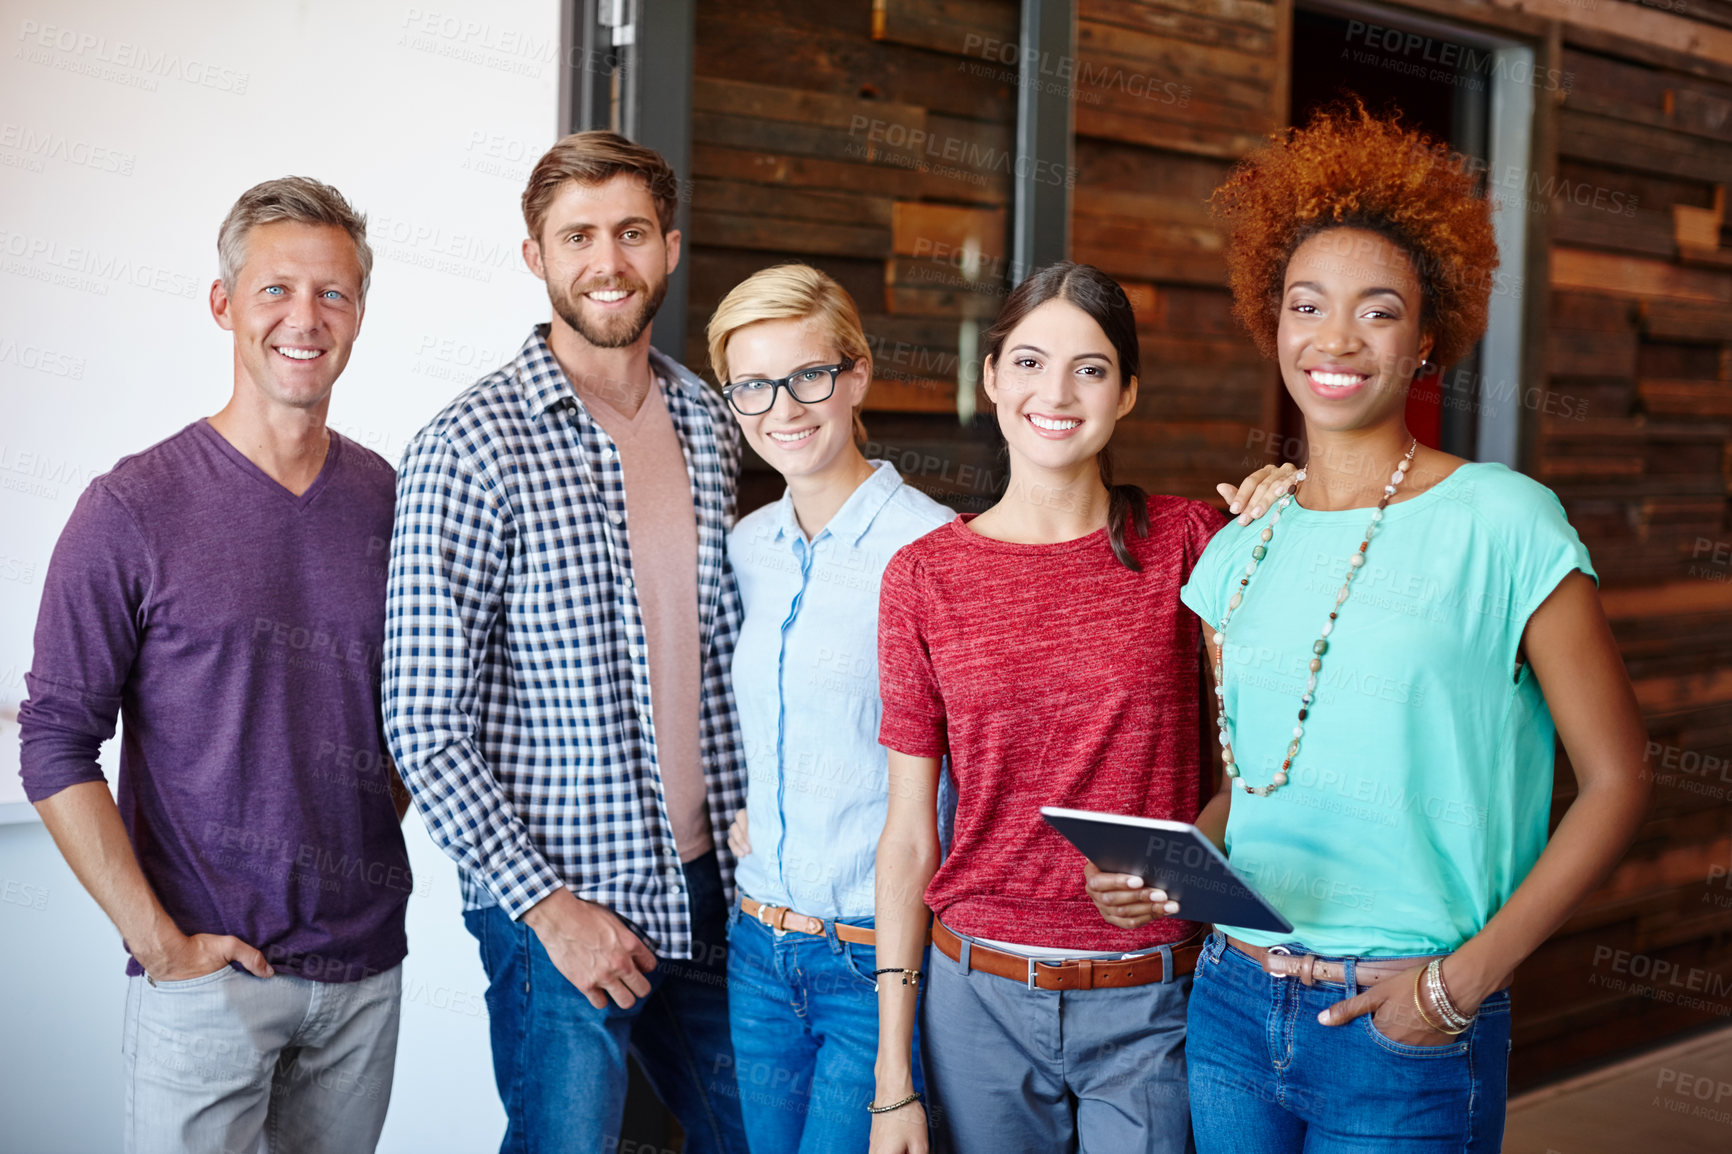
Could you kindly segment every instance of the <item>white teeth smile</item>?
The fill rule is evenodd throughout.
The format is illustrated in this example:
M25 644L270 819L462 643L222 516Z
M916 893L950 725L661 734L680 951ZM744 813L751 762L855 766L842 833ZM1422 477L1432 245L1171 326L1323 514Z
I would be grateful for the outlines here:
M1082 421L1071 419L1053 419L1031 414L1028 419L1037 427L1049 431L1067 431L1080 425Z
M600 290L586 294L592 299L600 302L611 303L623 299L630 294L628 290Z
M1340 388L1348 387L1359 384L1366 378L1359 374L1329 373L1312 370L1309 374L1313 381L1325 387Z
M815 433L815 428L793 433L784 433L772 432L768 434L771 439L781 443L795 443L805 440Z
M276 347L275 351L291 359L305 361L315 359L323 354L323 350L283 347Z

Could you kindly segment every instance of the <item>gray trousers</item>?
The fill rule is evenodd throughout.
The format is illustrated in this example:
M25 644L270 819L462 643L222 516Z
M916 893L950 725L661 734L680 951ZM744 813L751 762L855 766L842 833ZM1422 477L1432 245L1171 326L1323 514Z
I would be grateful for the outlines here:
M322 983L282 974L263 980L229 967L195 979L150 985L143 976L129 979L123 1038L126 1084L126 1154L253 1154L261 1150L297 1154L368 1154L375 1148L385 1120L397 1046L402 974L400 965L384 973L347 983Z
M935 948L929 952L930 977L920 1019L934 1149L951 1154L1079 1151L1085 1154L1193 1154L1184 1043L1191 976L1139 987L1065 992L1038 990L988 973L967 970Z

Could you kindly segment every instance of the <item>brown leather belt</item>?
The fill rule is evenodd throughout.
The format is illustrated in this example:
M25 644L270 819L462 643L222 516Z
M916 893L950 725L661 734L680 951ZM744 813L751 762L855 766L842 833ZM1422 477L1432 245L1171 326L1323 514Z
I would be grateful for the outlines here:
M1303 985L1311 986L1319 982L1345 985L1346 968L1343 962L1326 960L1316 955L1289 953L1278 947L1268 949L1250 944L1229 936L1225 939L1230 946L1258 962L1265 972L1277 977L1297 977ZM1361 987L1371 987L1384 980L1448 955L1441 954L1385 960L1357 959L1354 967L1356 983ZM1506 978L1498 989L1506 988L1510 981Z
M1132 959L1075 959L1058 962L1043 962L975 943L970 944L968 968L1045 990L1071 991L1104 988L1134 987L1168 980L1161 952L1142 954ZM1172 945L1173 978L1193 973L1202 947L1202 931L1192 938ZM935 918L932 927L932 942L952 961L961 961L961 939Z
M742 912L774 930L797 932L823 937L826 932L826 920L793 911L789 908L764 905L742 894L740 900ZM875 945L875 935L873 929L836 922L834 926L838 940L852 944Z

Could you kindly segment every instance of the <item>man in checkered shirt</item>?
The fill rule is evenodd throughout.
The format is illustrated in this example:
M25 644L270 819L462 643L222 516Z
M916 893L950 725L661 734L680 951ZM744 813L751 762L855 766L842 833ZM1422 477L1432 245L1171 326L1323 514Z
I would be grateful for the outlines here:
M724 947L732 873L725 826L744 800L738 730L726 675L741 612L724 557L740 459L736 429L720 397L687 369L651 348L649 327L680 254L675 175L660 155L610 132L568 135L537 163L523 197L526 264L547 286L554 318L535 329L514 360L460 395L409 444L399 475L388 587L383 697L387 741L431 834L460 865L466 920L487 970L493 1065L509 1123L502 1150L596 1151L617 1142L630 1051L684 1127L688 1152L745 1152L726 1011Z

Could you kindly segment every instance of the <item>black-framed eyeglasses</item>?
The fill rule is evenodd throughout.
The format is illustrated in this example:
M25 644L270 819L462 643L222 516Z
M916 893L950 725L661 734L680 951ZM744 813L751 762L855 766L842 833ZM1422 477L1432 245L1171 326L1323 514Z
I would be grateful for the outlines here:
M802 404L814 404L827 400L834 394L837 374L850 370L856 363L852 358L837 364L804 368L780 379L751 379L730 383L722 389L723 395L739 414L748 416L765 414L774 407L777 391L785 387L794 400Z

